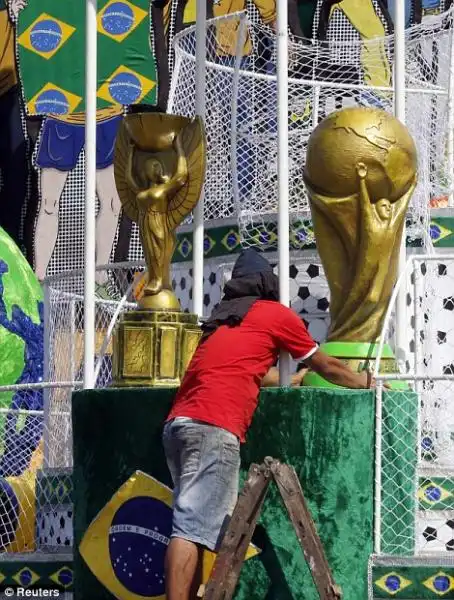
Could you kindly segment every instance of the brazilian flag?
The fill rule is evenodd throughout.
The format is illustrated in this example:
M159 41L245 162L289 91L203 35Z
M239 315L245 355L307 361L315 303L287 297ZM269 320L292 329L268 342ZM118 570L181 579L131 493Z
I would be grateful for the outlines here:
M43 115L49 114L66 115L85 111L85 0L29 0L28 5L20 14L17 35L17 45L22 85L28 113ZM98 32L98 75L97 98L99 109L114 106L140 104L156 105L158 89L156 61L150 49L150 0L101 0L98 4L97 26Z

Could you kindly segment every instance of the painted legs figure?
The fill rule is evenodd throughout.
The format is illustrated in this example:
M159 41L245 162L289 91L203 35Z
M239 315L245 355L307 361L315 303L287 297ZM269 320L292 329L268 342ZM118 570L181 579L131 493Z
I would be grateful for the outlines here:
M84 144L85 131L83 123L67 122L52 118L47 118L44 124L36 163L41 170L41 191L42 201L37 222L35 236L35 269L39 280L44 279L57 242L59 226L59 210L60 200L69 174L75 167ZM97 165L96 188L99 204L96 232L96 252L97 264L108 264L115 237L120 211L120 202L116 189L114 177L113 158L115 139L121 116L116 116L97 123ZM98 294L106 296L105 286L107 282L107 273L102 271L97 273Z

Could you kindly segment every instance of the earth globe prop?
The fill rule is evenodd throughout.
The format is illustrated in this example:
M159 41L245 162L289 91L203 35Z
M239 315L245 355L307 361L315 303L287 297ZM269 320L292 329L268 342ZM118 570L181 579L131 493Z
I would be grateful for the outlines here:
M391 114L375 108L349 107L331 114L320 123L312 133L308 143L304 179L309 197L316 243L326 275L330 291L330 313L331 321L327 343L323 345L323 351L348 363L354 370L373 369L385 316L397 277L399 253L407 208L417 182L417 156L415 144L407 128ZM398 368L390 346L385 345L381 372L397 372ZM303 384L315 386L333 386L315 374L309 373Z

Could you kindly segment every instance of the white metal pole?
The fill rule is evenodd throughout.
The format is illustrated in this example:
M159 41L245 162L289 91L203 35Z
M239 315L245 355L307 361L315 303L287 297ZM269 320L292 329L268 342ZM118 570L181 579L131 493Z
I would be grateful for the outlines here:
M46 384L50 381L50 358L52 350L51 343L50 327L51 317L51 293L49 283L45 278L43 285L43 300L44 304L43 309L44 326L43 339L44 358L43 371L43 379ZM50 466L50 448L51 438L50 434L51 428L51 391L46 387L42 389L43 395L43 420L44 424L43 431L43 459L44 467L47 468Z
M381 544L382 498L382 436L383 414L383 382L378 382L376 390L375 411L375 471L374 494L374 554L381 554Z
M84 389L92 389L94 385L95 331L95 234L96 210L96 119L97 67L97 0L86 0L86 52L85 61L86 77L85 100L86 105L85 126L85 250L84 295Z
M405 51L405 0L397 0L395 6L395 43L394 66L394 109L395 115L401 122L405 124L406 118L406 107L405 70L406 66ZM406 302L407 288L406 281L402 281L402 284L398 294L396 308L396 357L399 364L405 364L405 358L407 354L407 339L406 332L407 328L406 315ZM406 266L406 228L404 224L399 256L398 270L399 274L403 272Z
M278 250L279 272L279 284L280 302L286 306L290 306L289 275L289 168L288 160L289 154L288 131L288 7L287 0L278 0L277 5L277 101L278 123L277 138L278 170ZM290 380L289 365L289 354L282 353L280 359L280 385L288 385Z
M450 42L450 66L449 77L448 100L448 112L447 135L447 165L449 186L448 203L449 208L454 206L454 32L451 27Z
M201 318L203 315L203 280L204 258L204 190L202 190L201 196L193 214L193 312ZM197 0L196 5L196 82L195 105L195 114L201 117L205 123L206 103L205 95L206 91L206 0Z

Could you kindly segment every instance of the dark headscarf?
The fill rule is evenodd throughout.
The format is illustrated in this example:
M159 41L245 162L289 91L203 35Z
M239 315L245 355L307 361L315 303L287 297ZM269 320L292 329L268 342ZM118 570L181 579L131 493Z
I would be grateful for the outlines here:
M241 253L234 266L232 273L232 278L224 287L224 295L219 305L213 311L210 317L202 326L203 335L202 342L206 339L221 325L235 326L241 323L248 311L257 300L279 300L279 289L278 278L273 272L273 268L264 257L251 247Z

